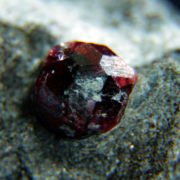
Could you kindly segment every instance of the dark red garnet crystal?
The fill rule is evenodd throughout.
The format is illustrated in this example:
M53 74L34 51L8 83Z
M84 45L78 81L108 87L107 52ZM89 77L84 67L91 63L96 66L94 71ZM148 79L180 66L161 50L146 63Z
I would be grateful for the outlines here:
M62 45L58 45L51 49L44 63L35 85L34 93L35 111L39 119L47 128L64 137L75 138L79 138L95 134L105 133L117 125L120 121L128 101L128 97L137 81L137 75L133 68L129 67L122 58L118 57L113 51L106 46L97 44L74 41L75 42L68 42Z

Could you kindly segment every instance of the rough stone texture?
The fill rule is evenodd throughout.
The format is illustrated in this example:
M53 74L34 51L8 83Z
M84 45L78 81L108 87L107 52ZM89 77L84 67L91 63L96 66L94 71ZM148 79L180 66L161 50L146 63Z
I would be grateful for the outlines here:
M1 0L0 5L0 121L0 179L35 179L39 180L44 179L78 180L85 179L93 180L110 179L180 179L180 115L179 111L180 97L179 91L180 85L180 45L179 16L174 10L163 5L162 1L150 0L123 0L119 1L99 0L86 1L82 0L76 0L76 7L72 0L54 0L50 1L44 0L15 0L11 1ZM39 64L51 47L63 41L70 41L74 39L92 41L106 44L131 64L138 65L139 81L132 94L131 99L121 123L116 129L107 134L76 141L66 141L55 137L40 125L29 113L32 107L27 104L27 95L37 76Z
M87 179L91 180L110 179L156 179L160 178L165 179L179 179L180 166L178 162L180 161L180 136L179 132L180 126L179 102L180 72L180 54L178 50L163 56L161 61L157 60L150 64L138 68L139 76L139 81L131 96L131 100L128 106L124 117L118 127L109 133L101 136L96 136L81 140L71 141L56 138L39 124L34 117L27 113L29 106L25 103L27 94L35 80L37 73L40 60L54 42L54 38L42 27L32 25L27 25L23 28L0 22L0 107L0 179L63 179L67 180L76 179Z

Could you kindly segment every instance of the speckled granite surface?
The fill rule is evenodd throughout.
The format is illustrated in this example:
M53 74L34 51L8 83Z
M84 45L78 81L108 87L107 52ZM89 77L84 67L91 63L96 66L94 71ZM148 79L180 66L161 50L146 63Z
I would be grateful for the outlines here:
M6 19L0 20L0 129L0 179L63 179L67 180L76 179L146 179L178 179L180 176L180 167L179 163L180 159L180 132L179 134L180 125L179 102L180 98L179 93L180 81L179 77L180 73L180 60L179 45L168 50L165 49L161 57L154 52L153 62L142 65L137 68L139 75L139 81L133 92L125 114L119 126L109 133L80 140L70 141L59 139L45 129L36 121L35 117L29 114L28 108L30 108L26 102L27 95L33 84L37 74L40 61L47 54L47 50L53 45L58 43L59 39L44 25L37 23L15 24ZM141 56L143 58L143 50ZM146 61L145 57L142 61Z

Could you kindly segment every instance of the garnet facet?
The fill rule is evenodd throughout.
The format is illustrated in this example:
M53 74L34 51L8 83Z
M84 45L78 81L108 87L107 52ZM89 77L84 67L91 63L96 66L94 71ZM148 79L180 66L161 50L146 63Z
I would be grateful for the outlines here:
M92 43L88 43L75 41L76 42L68 42L62 45L58 45L51 49L44 63L35 85L34 92L35 111L39 119L47 128L64 137L74 138L78 138L95 134L105 133L117 125L120 121L128 101L128 97L137 81L137 75L134 69L128 66L123 59L119 57L110 49L106 46Z

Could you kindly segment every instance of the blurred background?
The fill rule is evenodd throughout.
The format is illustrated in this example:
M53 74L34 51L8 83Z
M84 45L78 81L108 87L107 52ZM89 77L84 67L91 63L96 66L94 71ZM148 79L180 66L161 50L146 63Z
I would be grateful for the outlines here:
M135 66L148 63L162 56L165 52L170 51L180 46L179 15L179 1L171 0L111 0L75 0L77 1L71 0L22 0L24 1L16 0L10 1L4 0L0 0L0 6L1 10L0 15L0 19L7 22L21 26L28 24L37 24L42 26L47 29L50 34L54 36L58 43L65 41L77 40L90 41L108 45L116 52L127 60L131 64Z

